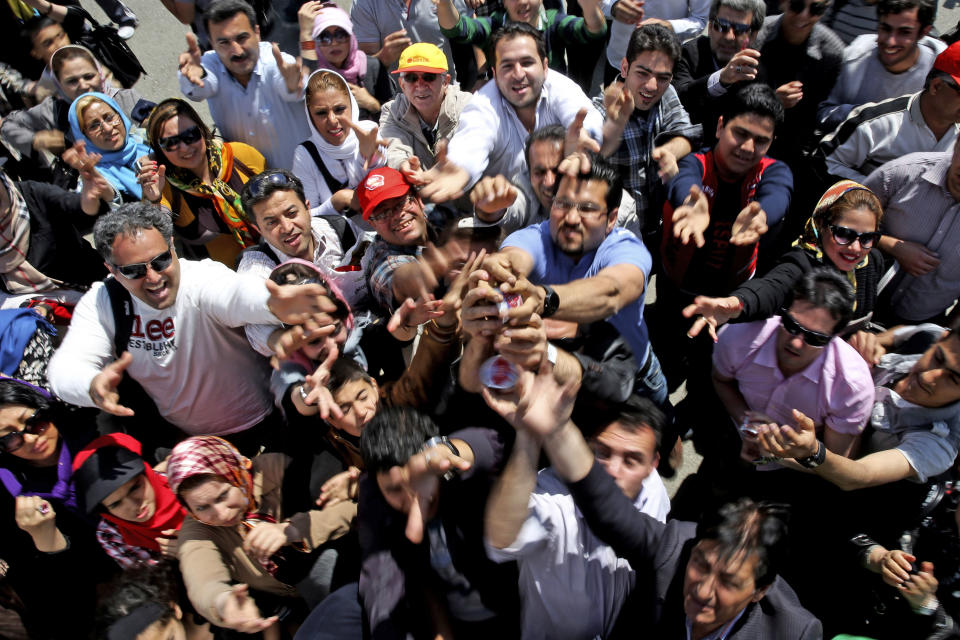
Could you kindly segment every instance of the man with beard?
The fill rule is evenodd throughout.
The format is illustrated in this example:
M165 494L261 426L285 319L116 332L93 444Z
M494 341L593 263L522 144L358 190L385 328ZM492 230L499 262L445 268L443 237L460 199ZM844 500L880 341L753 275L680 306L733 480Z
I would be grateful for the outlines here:
M205 19L213 50L202 54L195 35L187 34L188 50L179 57L179 80L182 93L191 100L198 102L206 99L217 128L225 140L245 142L263 153L269 167L290 167L292 163L294 149L310 135L303 107L301 64L288 55L282 54L277 44L261 43L259 27L251 5L243 0L219 0L206 9Z
M541 317L580 323L605 320L615 328L628 344L638 364L636 392L662 406L667 400L666 384L657 358L650 347L647 328L643 320L644 294L652 263L650 255L643 243L632 233L616 226L621 189L618 171L597 153L589 152L580 157L581 173L562 177L547 221L515 232L503 242L501 251L485 260L483 267L494 282L509 283L503 289L521 294L525 303L509 312L510 317L526 317L535 312Z
M558 72L548 71L547 53L542 33L525 23L511 23L497 30L491 41L494 54L494 82L485 84L461 113L459 128L451 139L446 159L415 179L426 183L420 196L435 202L444 202L457 197L483 177L500 175L511 177L525 174L528 169L523 147L530 133L536 128L551 124L560 124L566 128L573 126L580 146L597 148L601 140L602 118L592 107L590 100L576 84Z

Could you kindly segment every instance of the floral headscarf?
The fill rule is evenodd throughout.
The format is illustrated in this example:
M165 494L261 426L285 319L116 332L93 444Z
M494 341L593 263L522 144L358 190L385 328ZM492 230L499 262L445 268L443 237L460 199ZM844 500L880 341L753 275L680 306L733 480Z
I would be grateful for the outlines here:
M251 461L242 455L232 444L221 438L214 436L198 436L186 439L175 446L167 463L167 478L170 489L182 501L179 491L180 485L188 478L204 474L212 474L220 477L229 484L238 488L248 500L247 512L255 511L255 503L253 491L253 479L250 471L252 467Z

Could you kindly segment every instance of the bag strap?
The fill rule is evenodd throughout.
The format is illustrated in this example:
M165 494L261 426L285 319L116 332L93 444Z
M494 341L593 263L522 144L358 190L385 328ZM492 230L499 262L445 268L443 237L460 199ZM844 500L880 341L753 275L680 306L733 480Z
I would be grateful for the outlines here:
M311 140L305 140L302 144L308 152L324 178L328 188L332 194L346 187L348 183L336 180L329 171L320 156L317 148Z
M345 253L355 245L357 240L356 235L348 222L347 218L341 215L322 215L318 217L329 223L333 228L341 242L341 247Z
M115 325L114 345L117 358L127 349L133 326L133 303L131 295L112 275L103 281L109 297Z

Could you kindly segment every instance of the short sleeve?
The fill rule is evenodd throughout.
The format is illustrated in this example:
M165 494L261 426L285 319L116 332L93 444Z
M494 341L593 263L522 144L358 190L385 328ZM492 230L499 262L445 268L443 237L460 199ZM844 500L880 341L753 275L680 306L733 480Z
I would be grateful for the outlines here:
M364 0L359 0L353 4L350 16L353 27L353 31L358 43L364 43L373 42L378 44L382 43L383 38L376 21L375 15L372 12L371 2Z
M930 478L938 475L950 468L956 458L958 450L955 440L950 440L931 431L918 431L907 431L896 449L905 456L911 467L916 473L918 481L925 482Z
M518 230L508 236L501 245L501 249L509 247L514 247L525 251L532 257L534 265L530 275L536 281L542 281L548 271L545 243L550 242L549 229L549 220Z
M650 273L652 268L652 259L650 253L642 241L632 232L622 228L615 228L598 249L596 263L598 270L605 268L623 264L628 264L638 267L643 272L645 280L649 280Z
M845 342L837 344L838 349L837 358L840 364L837 368L830 391L831 395L824 424L837 433L857 435L862 432L871 414L874 400L874 385L868 366L861 356Z
M743 364L746 353L743 338L754 333L756 329L755 323L725 325L721 330L713 351L713 366L720 375L726 378L735 378L738 370Z
M563 517L557 499L565 496L552 495L539 489L530 495L528 516L521 528L515 541L503 549L498 549L487 544L488 557L495 562L502 563L528 556L540 550L555 546L553 543L562 524Z

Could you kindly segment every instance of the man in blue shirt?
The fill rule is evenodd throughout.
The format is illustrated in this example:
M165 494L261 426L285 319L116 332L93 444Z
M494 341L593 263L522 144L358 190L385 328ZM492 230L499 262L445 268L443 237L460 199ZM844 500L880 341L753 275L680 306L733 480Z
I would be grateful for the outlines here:
M504 241L500 251L485 261L484 268L495 282L510 283L503 289L520 293L525 301L522 307L509 311L511 317L523 317L535 312L542 317L581 324L605 320L616 328L629 345L639 366L637 391L662 406L667 400L666 385L657 359L650 347L647 328L643 319L644 293L651 269L651 257L643 243L632 233L616 226L619 200L622 194L618 171L598 154L589 152L579 165L590 167L576 176L563 176L547 221L515 232Z

